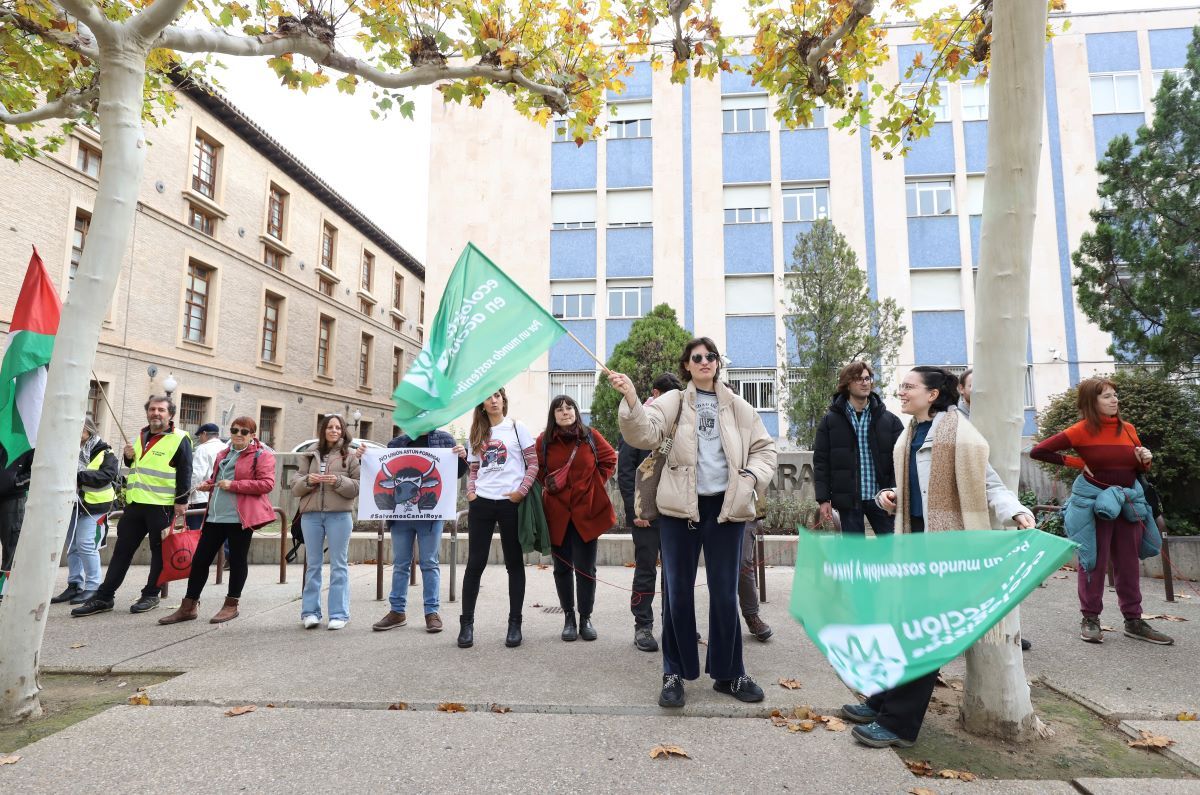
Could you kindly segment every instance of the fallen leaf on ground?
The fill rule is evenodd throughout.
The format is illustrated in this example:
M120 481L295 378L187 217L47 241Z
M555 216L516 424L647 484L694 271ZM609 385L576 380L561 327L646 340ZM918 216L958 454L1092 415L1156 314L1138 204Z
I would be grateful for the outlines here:
M272 708L271 709L275 708L275 706L273 703L269 703L265 706L268 708Z
M400 701L390 704L387 709L395 711L406 710L410 709L408 703Z
M446 703L442 703L437 706L437 711L452 713L464 712L469 711L462 703L448 702Z
M634 568L636 567L636 563L634 562L626 562L622 565L627 568Z
M968 782L976 780L976 776L969 772L950 769L943 769L938 772L937 776L944 779L948 779L959 780Z
M672 756L677 756L683 758L691 758L681 747L673 745L656 745L649 753L651 759L664 758L668 759Z
M913 787L908 790L909 795L936 795L938 794L934 791L924 787Z
M840 732L846 730L846 724L839 718L831 716L823 716L821 719L824 724L826 729L830 731Z
M368 559L362 561L362 564L367 565L376 565L378 560L374 559Z
M803 720L815 720L821 717L818 713L816 713L810 705L800 705L792 709L792 717Z
M1074 572L1078 570L1073 566L1065 565L1059 568L1063 571Z
M538 563L540 564L536 564L536 568L540 570L544 570L549 568L549 564L544 564Z
M1140 730L1140 739L1128 741L1128 745L1132 747L1152 749L1159 749L1168 747L1174 744L1175 741L1163 735L1158 735L1148 730Z
M243 705L232 708L224 713L226 717L234 717L253 712L257 709L256 705Z
M1142 618L1145 620L1163 620L1171 622L1183 622L1189 620L1186 618L1181 616L1166 614L1143 614Z
M794 678L780 678L777 683L785 688L790 690L799 689L802 687L802 683Z
M906 767L915 775L922 776L929 776L933 775L933 769L930 761L926 760L909 760L905 762Z
M1179 721L1197 721L1197 713L1193 712L1181 712L1177 714L1176 719Z
M16 754L0 757L0 766L16 764L22 757Z
M79 649L88 646L88 644L86 643L78 643L70 646L71 649Z
M142 705L144 706L152 704L150 698L145 693L139 692L129 696L128 703L132 705Z
M788 720L780 715L774 713L770 718L773 725L777 727L786 726L788 725Z
M1101 628L1102 632L1116 632L1116 629L1110 626L1102 625Z
M490 711L497 714L506 714L511 712L511 708L496 703L490 704Z
M788 730L792 732L811 732L816 726L816 720L806 719L795 723L788 723Z
M1059 579L1064 580L1069 579L1068 575L1062 574L1064 575L1053 575L1052 578L1055 579Z

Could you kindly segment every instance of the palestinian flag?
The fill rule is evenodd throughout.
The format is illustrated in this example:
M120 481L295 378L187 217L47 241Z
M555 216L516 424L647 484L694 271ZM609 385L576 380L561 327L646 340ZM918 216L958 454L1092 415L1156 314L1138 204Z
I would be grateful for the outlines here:
M61 301L40 257L35 249L31 257L10 325L3 359L0 363L0 441L10 462L36 446L49 364L60 319Z

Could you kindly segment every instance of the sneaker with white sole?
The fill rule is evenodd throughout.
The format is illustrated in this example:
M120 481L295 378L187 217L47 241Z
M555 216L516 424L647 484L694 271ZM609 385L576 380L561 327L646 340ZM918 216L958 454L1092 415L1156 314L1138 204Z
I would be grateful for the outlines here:
M347 619L330 619L327 626L327 630L339 630L343 628L347 625L348 621Z
M305 629L311 629L315 628L319 625L320 621L319 617L314 615L306 615L302 617L302 624Z

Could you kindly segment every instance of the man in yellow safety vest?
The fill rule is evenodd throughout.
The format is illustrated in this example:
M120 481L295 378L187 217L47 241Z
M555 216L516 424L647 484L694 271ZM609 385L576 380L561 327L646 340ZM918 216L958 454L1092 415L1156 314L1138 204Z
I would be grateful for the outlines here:
M149 537L151 554L150 572L140 599L129 608L132 613L148 612L159 605L157 580L162 570L161 531L184 520L191 486L192 449L189 437L172 423L177 408L169 396L151 396L144 405L148 424L140 433L133 444L127 444L124 449L125 463L130 466L125 492L126 505L117 529L117 541L105 579L93 597L71 612L73 616L85 616L110 611L114 608L115 593L122 583L135 553L144 538Z

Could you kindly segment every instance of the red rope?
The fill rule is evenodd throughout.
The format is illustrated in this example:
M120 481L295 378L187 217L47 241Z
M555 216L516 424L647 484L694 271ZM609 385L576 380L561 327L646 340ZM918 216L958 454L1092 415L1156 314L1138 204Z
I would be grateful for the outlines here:
M630 588L606 581L576 568L571 562L552 550L551 553L553 557L560 561L571 569L577 574L598 583L604 584L617 589L627 591L631 593L631 606L635 606L639 605L644 597L652 597L657 594L661 594L661 591L640 592ZM708 586L706 582L694 585L694 589L697 589Z

